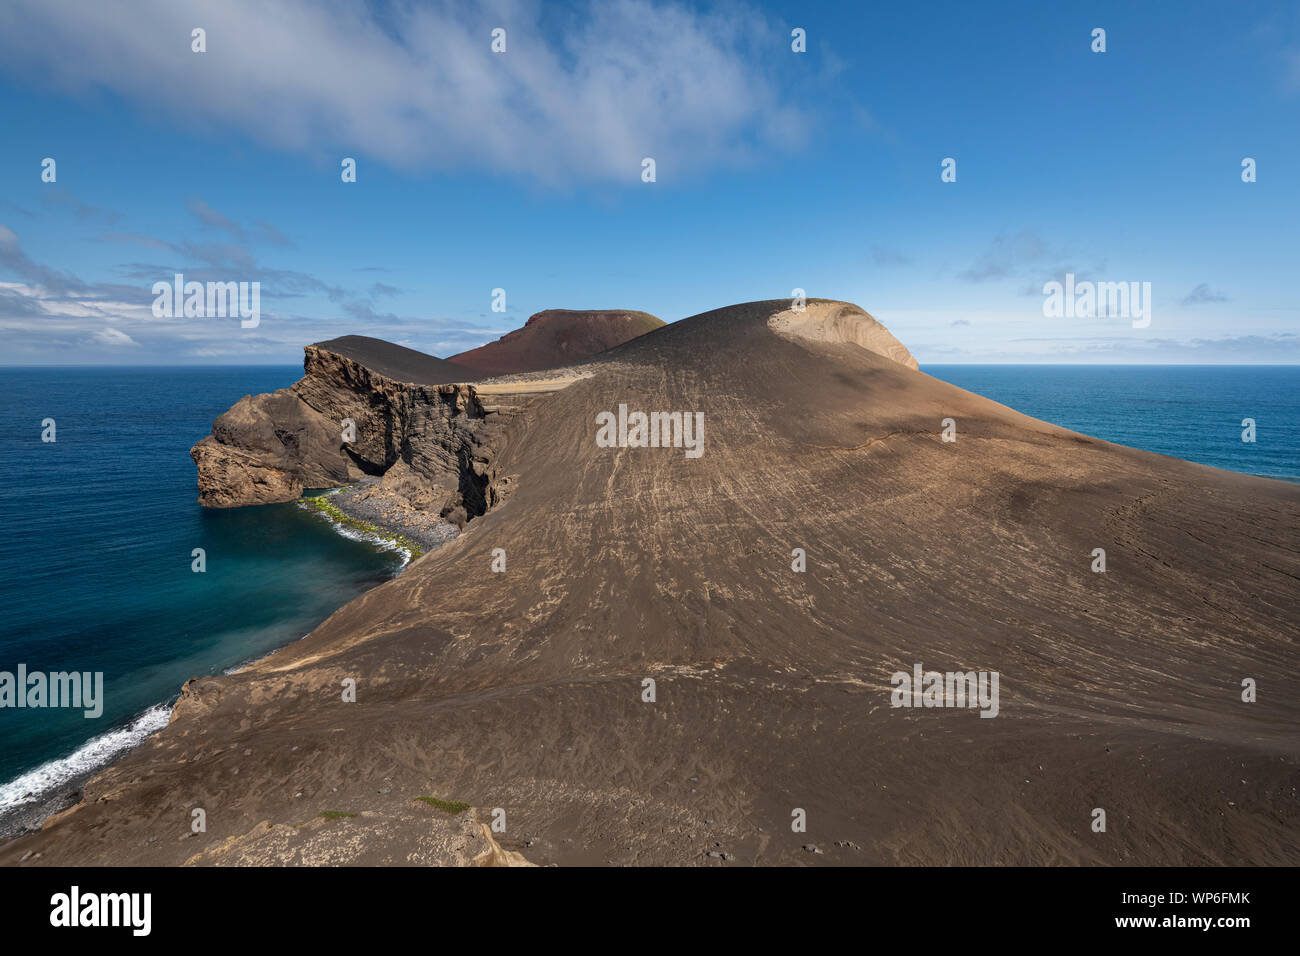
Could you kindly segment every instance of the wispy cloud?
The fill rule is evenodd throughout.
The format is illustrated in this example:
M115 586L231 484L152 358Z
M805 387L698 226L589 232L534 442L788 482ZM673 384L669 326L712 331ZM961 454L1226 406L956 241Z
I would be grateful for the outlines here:
M171 242L157 237L109 233L105 241L140 245L168 254L167 262L127 262L116 267L122 281L90 282L32 260L22 248L19 234L0 222L0 272L18 275L19 281L0 281L0 329L8 359L22 361L296 361L303 344L360 331L443 356L483 344L501 333L456 319L379 312L373 300L405 292L394 285L374 282L365 292L329 284L310 274L262 265L245 247L228 243ZM236 319L154 317L152 283L170 281L176 271L193 281L259 281L263 301L284 304L308 295L324 296L338 310L335 316L301 315L266 307L256 336L243 335Z
M482 168L550 184L585 178L639 183L642 157L655 157L660 181L711 166L750 161L756 144L783 146L806 139L804 116L780 96L770 71L788 40L756 11L734 7L710 14L685 4L652 0L592 1L582 15L525 0L501 0L483 5L441 1L380 7L357 0L326 3L280 0L269 14L261 0L100 0L9 0L0 6L0 57L8 67L78 92L103 86L197 127L237 130L275 148L334 156L364 156L388 166ZM189 33L198 25L207 31L207 53L192 53ZM491 52L491 31L507 29L506 53Z
M198 242L188 239L173 242L159 237L109 231L100 237L104 242L140 245L154 251L167 253L171 258L165 262L133 262L118 264L118 270L123 277L149 285L156 281L165 280L177 272L182 272L195 281L256 281L262 284L262 296L266 298L290 298L315 293L324 295L332 301L343 301L350 293L343 287L329 284L310 274L295 270L277 269L263 265L246 245L227 242ZM203 206L203 216L196 212L196 218L213 226L220 220L230 221L219 214L207 217L208 207Z
M0 273L7 273L57 292L78 291L84 290L85 284L72 275L39 264L30 259L22 248L17 234L7 226L0 222Z
M108 327L96 331L90 338L96 344L110 348L135 347L139 345L129 335L116 328Z
M886 266L905 266L912 264L912 258L894 247L879 245L874 245L871 252L872 258L877 265Z
M246 244L251 239L267 242L283 248L291 248L295 245L279 228L264 219L257 220L251 228L243 226L212 207L200 197L191 197L186 204L188 210L195 219L206 227L226 233L241 244ZM144 237L127 236L123 238L140 240Z
M1030 230L1024 230L1013 235L999 235L992 242L989 247L971 267L959 274L959 278L967 282L978 283L1012 277L1026 264L1040 262L1047 256L1048 250L1043 240Z
M1095 280L1107 270L1105 260L1097 261L1091 266L1082 265L1078 260L1084 258L1077 249L1055 246L1030 229L1023 229L1015 233L1002 233L996 236L970 266L956 275L960 281L976 284L991 283L1006 280L1014 280L1020 283L1020 296L1043 296L1043 284L1052 279L1061 280L1067 273L1074 274L1076 281Z
M257 236L273 244L286 248L292 248L294 244L288 237L272 224L264 220L259 220L255 223Z
M1227 296L1214 290L1206 283L1200 283L1182 299L1182 304L1187 305L1210 303L1217 303L1229 301Z
M241 242L245 241L246 235L244 229L211 207L200 198L195 197L188 200L187 207L191 214L200 222L215 229L227 232Z
M99 221L112 225L121 219L122 215L119 211L82 202L68 190L61 187L53 186L43 191L41 204L48 210L64 209L71 212L79 221Z

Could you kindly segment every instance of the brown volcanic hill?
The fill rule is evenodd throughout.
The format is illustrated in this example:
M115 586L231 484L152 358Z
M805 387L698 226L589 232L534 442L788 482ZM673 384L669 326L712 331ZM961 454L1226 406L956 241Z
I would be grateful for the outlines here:
M314 344L311 348L333 352L397 382L430 385L469 381L477 377L472 369L427 354L376 338L358 335L347 335Z
M1097 440L1030 418L862 346L876 331L855 306L818 300L792 315L787 302L749 303L688 318L611 351L566 377L467 387L459 411L438 411L412 423L417 394L372 379L353 398L357 409L371 403L401 462L437 453L427 425L436 413L449 433L502 416L464 470L484 481L483 509L459 538L347 605L310 635L235 674L187 683L167 728L86 785L83 802L37 834L0 847L0 863L461 862L447 821L419 811L418 795L467 801L483 821L495 807L506 813L500 849L522 852L532 863L873 864L1294 864L1300 862L1300 486L1238 475ZM990 720L967 707L891 707L891 675L923 670L999 673L998 715ZM606 447L596 441L606 412L703 412L704 454L689 458L684 447ZM326 809L368 815L294 830ZM189 834L192 806L207 809L207 833ZM1258 702L1242 702L1242 681L1258 681ZM340 682L355 679L356 703L343 703ZM1105 549L1106 573L1093 573L1094 549ZM1106 832L1093 832L1094 809L1107 814ZM944 442L944 419L953 419L957 441Z
M523 327L510 332L495 342L450 357L448 361L473 369L482 376L492 376L554 368L589 358L664 325L662 320L645 312L624 310L597 310L589 311L552 309L533 314Z

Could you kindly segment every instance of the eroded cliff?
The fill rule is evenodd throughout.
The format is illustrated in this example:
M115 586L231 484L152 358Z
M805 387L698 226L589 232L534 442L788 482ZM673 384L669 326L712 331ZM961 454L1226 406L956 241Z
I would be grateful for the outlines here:
M244 398L216 420L212 433L190 449L198 470L199 502L207 507L231 507L296 500L307 489L347 484L368 475L381 477L386 490L405 498L413 508L437 513L457 523L482 514L506 495L510 479L498 474L492 462L501 424L514 410L508 402L485 406L473 384L420 385L392 380L351 359L319 346L305 347L304 377L289 389Z

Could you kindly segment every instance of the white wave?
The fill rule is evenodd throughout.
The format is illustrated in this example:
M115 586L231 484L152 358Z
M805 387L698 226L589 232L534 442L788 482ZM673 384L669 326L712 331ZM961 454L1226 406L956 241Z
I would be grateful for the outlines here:
M299 507L325 520L335 532L348 539L365 542L383 550L397 551L401 558L401 562L394 573L400 573L410 562L412 555L410 550L378 534L348 527L329 514L310 507L299 502ZM322 497L328 497L338 493L342 488L325 493Z
M119 754L138 745L149 736L167 725L174 702L168 702L152 707L126 725L91 739L67 757L50 761L0 786L0 811L32 802L40 795L108 763Z

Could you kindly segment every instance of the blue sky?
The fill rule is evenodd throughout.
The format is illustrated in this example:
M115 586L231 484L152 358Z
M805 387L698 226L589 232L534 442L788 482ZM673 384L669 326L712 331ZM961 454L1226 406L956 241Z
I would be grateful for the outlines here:
M687 5L640 0L587 4L492 2L484 4L9 0L0 9L0 335L4 364L298 363L303 344L345 333L373 334L443 356L492 340L543 308L640 308L670 321L738 301L806 294L855 301L885 323L923 362L1300 363L1300 299L1294 294L1300 193L1300 7L1287 3L759 4ZM197 280L261 282L261 324L246 330L237 319L154 317L152 284L179 272ZM1044 317L1042 285L1069 272L1089 281L1151 282L1151 319ZM357 159L357 183L340 181L341 158ZM956 158L957 182L940 182L940 161ZM207 53L191 51L191 28L206 29ZM1242 158L1257 160L1257 182L1241 182ZM506 29L506 53L490 51L492 28ZM807 31L807 53L791 52L793 28ZM641 159L656 159L656 182L641 182ZM43 158L56 159L57 182L41 182ZM491 312L492 289L505 288L507 312ZM1095 27L1106 29L1106 53L1091 52Z

